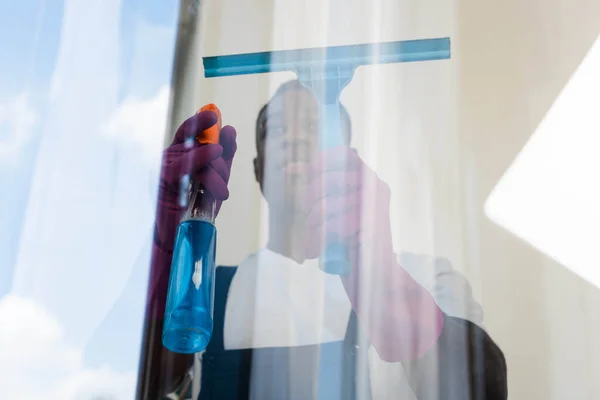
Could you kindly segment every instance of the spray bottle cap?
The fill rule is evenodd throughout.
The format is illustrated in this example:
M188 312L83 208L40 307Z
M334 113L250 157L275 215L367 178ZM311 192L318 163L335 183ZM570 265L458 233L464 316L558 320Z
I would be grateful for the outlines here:
M221 115L220 111L216 105L211 103L200 108L198 112L207 111L212 111L217 114L218 120L216 124L209 128L205 130L202 134L197 137L197 140L202 144L219 144L219 135L222 123L221 119Z

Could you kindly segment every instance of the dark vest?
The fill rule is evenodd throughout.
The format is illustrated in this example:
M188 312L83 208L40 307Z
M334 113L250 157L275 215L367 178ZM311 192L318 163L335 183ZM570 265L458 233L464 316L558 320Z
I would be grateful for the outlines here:
M346 335L344 341L294 347L232 350L225 350L223 337L226 305L229 287L237 267L219 267L216 269L213 337L202 357L201 390L198 400L231 400L235 399L272 400L352 400L357 398L356 376L362 377L361 393L370 392L369 381L366 367L358 368L358 356L366 364L368 344L358 343L358 323L354 311L350 316Z

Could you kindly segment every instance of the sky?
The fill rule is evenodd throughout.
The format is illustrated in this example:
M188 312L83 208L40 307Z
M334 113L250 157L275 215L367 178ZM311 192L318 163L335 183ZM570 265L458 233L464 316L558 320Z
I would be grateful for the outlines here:
M41 399L133 398L148 270L149 253L148 246L155 204L155 188L167 114L178 8L177 1L153 0L0 0L0 130L0 244L0 376L8 379L2 385L2 398Z

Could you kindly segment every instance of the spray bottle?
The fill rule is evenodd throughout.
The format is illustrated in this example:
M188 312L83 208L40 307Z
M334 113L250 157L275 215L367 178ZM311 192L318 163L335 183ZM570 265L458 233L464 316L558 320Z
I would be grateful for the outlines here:
M206 348L211 337L213 329L213 314L216 232L215 224L216 204L213 198L206 195L202 186L192 181L189 185L189 199L187 209L183 215L177 229L168 289L162 338L163 345L172 352L188 354L198 353ZM219 109L212 103L201 108L200 111L212 111L218 114L218 123L204 132L196 139L202 144L214 143L218 144L221 125L221 115Z

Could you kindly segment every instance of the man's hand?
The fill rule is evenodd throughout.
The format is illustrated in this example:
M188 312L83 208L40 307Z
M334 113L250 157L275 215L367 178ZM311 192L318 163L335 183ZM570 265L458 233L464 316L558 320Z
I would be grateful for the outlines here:
M170 146L164 151L161 169L156 224L157 232L157 244L166 251L173 251L176 227L182 214L185 210L185 205L182 201L187 195L188 188L186 182L192 180L202 185L208 194L215 198L217 205L217 214L222 202L229 197L228 184L233 158L237 149L235 128L228 126L223 127L220 132L220 144L200 144L195 139L205 130L217 123L217 115L211 111L202 111L186 120L178 129Z
M335 242L341 242L348 247L350 258L354 267L358 267L362 264L375 265L393 262L395 256L393 252L389 210L390 204L390 190L388 185L378 177L376 173L365 164L356 151L347 147L340 147L323 153L312 163L309 173L304 210L307 218L307 240L305 249L307 258L317 258L326 247Z
M307 217L307 235L306 252L307 258L317 258L333 241L340 241L348 247L352 268L350 273L341 278L354 309L369 335L370 340L383 360L393 362L419 358L435 345L443 326L443 315L430 294L422 287L397 263L396 256L393 251L389 209L390 201L390 188L363 162L355 151L348 148L337 148L323 153L321 158L312 164L306 193L305 210Z

